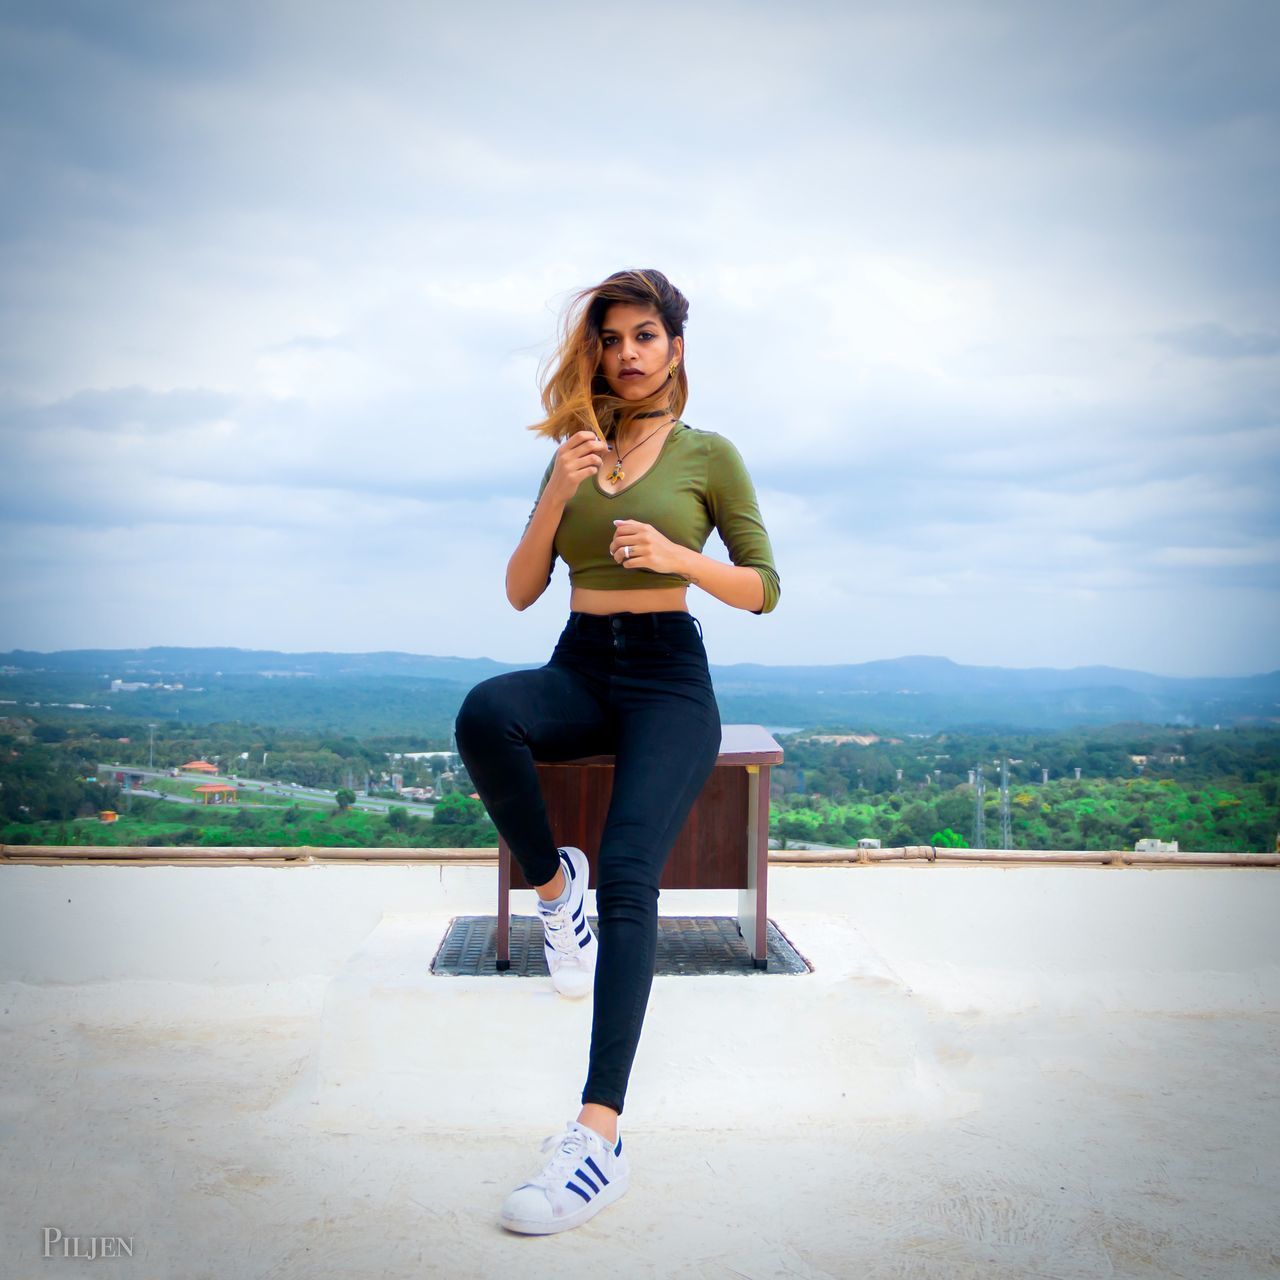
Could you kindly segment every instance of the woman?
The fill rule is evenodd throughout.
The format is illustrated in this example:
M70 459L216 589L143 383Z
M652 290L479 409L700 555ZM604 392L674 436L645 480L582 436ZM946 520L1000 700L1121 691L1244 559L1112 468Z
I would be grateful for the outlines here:
M540 1174L514 1190L503 1206L500 1221L511 1230L542 1235L580 1225L627 1190L630 1172L617 1126L651 988L656 948L659 882L668 854L719 756L721 725L699 624L685 605L690 583L736 607L762 614L776 607L780 584L749 474L731 441L679 419L687 398L683 334L689 303L659 271L626 270L576 295L565 317L559 352L541 395L546 418L531 429L560 443L543 476L538 498L507 569L506 594L514 607L524 611L546 591L557 555L570 565L570 615L546 666L485 679L467 694L456 718L456 744L481 800L536 893L547 963L556 991L573 998L594 990L589 1065L578 1117L542 1145L553 1153ZM533 762L614 754L613 790L596 862L598 940L586 919L587 859L581 849L555 846ZM734 563L728 565L700 554L712 527L718 530Z

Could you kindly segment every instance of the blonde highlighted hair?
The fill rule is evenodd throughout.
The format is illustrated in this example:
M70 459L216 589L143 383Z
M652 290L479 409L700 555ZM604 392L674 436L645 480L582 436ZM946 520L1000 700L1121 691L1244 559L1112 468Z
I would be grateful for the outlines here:
M544 419L527 427L546 438L562 440L582 429L598 429L606 439L630 425L640 414L665 409L678 418L688 400L688 386L683 355L673 378L668 379L650 396L642 400L625 400L612 394L600 367L603 351L601 328L607 309L615 303L654 308L669 339L683 336L689 308L688 300L657 270L628 269L614 273L599 284L575 292L563 316L558 348L539 371Z

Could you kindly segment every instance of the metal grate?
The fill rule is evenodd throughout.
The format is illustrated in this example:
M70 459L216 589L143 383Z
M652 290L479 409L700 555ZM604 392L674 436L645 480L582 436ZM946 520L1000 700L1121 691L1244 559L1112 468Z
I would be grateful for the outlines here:
M756 969L734 919L730 917L659 917L655 975L769 974L804 974L812 968L770 919L766 924L767 969ZM456 976L502 976L496 966L496 915L454 917L430 967L433 974ZM512 915L511 922L509 974L520 976L547 976L541 922L536 916ZM594 930L598 918L587 916Z

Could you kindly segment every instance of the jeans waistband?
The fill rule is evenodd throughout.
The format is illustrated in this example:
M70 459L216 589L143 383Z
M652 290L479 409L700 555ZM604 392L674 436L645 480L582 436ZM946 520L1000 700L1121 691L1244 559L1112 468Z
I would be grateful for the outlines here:
M567 627L576 634L604 636L618 634L634 636L671 634L686 628L691 624L696 626L699 637L703 635L700 621L687 610L621 612L606 614L597 614L570 610Z

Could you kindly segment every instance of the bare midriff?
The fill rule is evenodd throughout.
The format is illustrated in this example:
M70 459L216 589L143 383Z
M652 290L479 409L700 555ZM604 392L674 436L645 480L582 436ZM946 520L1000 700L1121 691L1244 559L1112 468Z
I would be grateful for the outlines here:
M621 590L607 590L572 587L569 606L571 611L595 614L608 614L620 612L655 612L679 610L688 612L686 600L688 587L644 588Z

